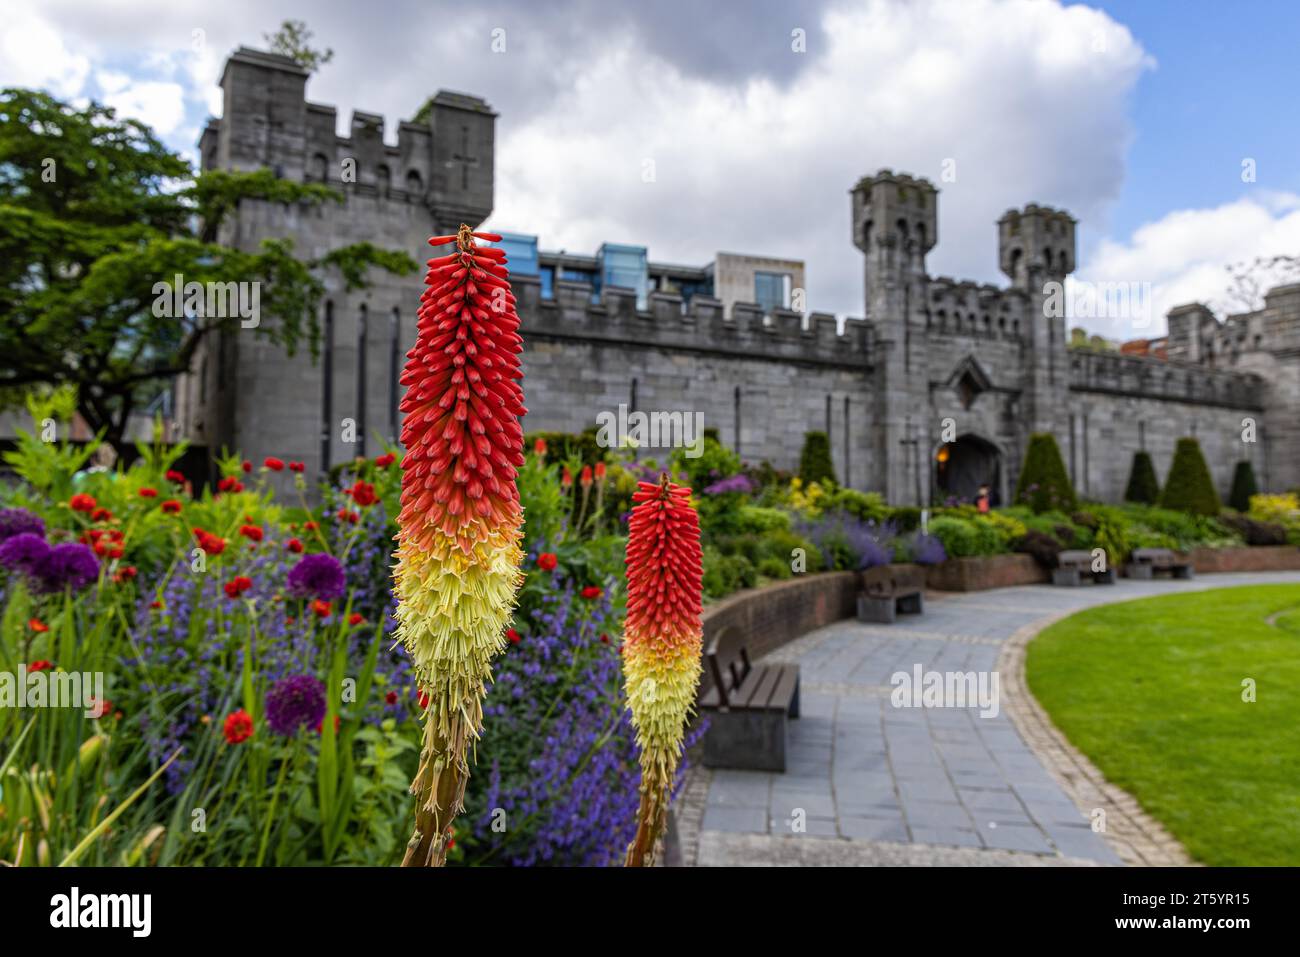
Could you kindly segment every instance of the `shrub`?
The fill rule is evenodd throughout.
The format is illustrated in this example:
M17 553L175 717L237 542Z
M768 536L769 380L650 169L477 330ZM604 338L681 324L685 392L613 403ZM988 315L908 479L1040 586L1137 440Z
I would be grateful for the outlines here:
M1036 513L1057 509L1071 511L1075 508L1076 498L1054 437L1049 433L1035 433L1030 439L1017 487L1015 498L1016 502L1026 504Z
M1047 569L1054 569L1058 562L1057 558L1062 548L1061 543L1053 536L1045 532L1031 529L1015 543L1014 551L1031 555L1040 566Z
M1160 496L1160 488L1151 457L1146 451L1138 451L1134 456L1130 475L1124 497L1126 501L1144 504L1156 504Z
M792 575L792 571L787 562L775 557L765 557L758 563L757 570L759 575L772 579L789 579Z
M1258 489L1253 469L1252 463L1246 459L1237 463L1234 473L1233 481L1228 503L1231 508L1239 512L1249 512L1251 498L1258 493Z
M841 510L861 520L882 523L890 518L890 510L879 493L873 492L864 492L847 488L835 488L826 497L825 507Z
M1219 498L1198 442L1195 438L1186 437L1178 440L1168 476L1160 502L1161 507L1197 515L1213 516L1218 514L1221 509Z
M921 516L921 508L912 506L899 506L887 510L886 519L894 524L900 531L909 532L917 530L920 526Z
M1280 495L1257 495L1252 497L1249 517L1256 520L1280 525L1287 530L1288 543L1300 545L1300 496L1296 492Z
M1255 520L1247 516L1238 514L1226 514L1219 517L1218 521L1240 535L1245 543L1250 546L1270 546L1287 544L1287 531L1282 525Z
M804 483L813 483L836 482L833 466L829 439L826 433L821 431L808 431L806 435L800 458L799 476Z
M941 542L946 555L952 558L973 556L979 554L979 535L973 523L955 517L941 516L934 519L929 523L928 532Z
M742 505L737 511L737 527L741 532L764 533L779 530L790 530L791 522L789 514L778 509L749 505Z

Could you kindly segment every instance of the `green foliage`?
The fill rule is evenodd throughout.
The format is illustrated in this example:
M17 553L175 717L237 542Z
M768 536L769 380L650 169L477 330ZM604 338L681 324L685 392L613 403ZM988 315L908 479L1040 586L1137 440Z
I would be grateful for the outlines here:
M1228 504L1232 509L1243 513L1249 511L1251 498L1259 493L1252 463L1248 460L1238 461L1235 470Z
M742 532L763 533L779 530L789 530L791 526L791 519L789 513L776 509L750 505L742 505L737 511L737 522L738 530Z
M823 508L830 510L840 510L862 520L882 523L890 518L891 511L880 494L876 492L863 492L849 488L834 487L824 499Z
M333 55L332 49L316 50L309 45L314 34L302 20L285 19L276 33L263 35L264 40L272 51L289 57L310 73L314 73L319 67L331 62Z
M741 460L737 454L718 440L709 429L703 437L701 455L693 458L687 455L687 449L675 449L671 460L674 470L685 475L689 486L700 496L705 488L718 481L735 475L741 471Z
M928 531L941 541L949 558L971 557L998 554L1007 550L994 523L978 519L968 519L950 515L941 515L930 521Z
M822 484L836 482L832 460L830 442L826 433L821 431L810 431L805 434L805 438L800 458L799 476L805 484L815 482Z
M1125 501L1154 505L1159 501L1160 490L1151 456L1146 451L1138 451L1134 455L1131 471L1124 497Z
M1015 502L1027 504L1036 514L1051 510L1073 511L1076 503L1076 496L1069 479L1055 439L1050 433L1036 433L1030 437L1015 496Z
M253 199L308 207L343 197L323 186L277 178L269 171L212 171L196 175L185 159L169 151L145 124L118 118L113 110L93 102L81 109L41 92L9 88L0 93L0 349L7 358L0 376L0 397L42 386L72 386L76 391L80 415L113 446L119 447L128 415L155 395L163 382L188 369L204 338L256 319L253 333L292 352L304 341L315 356L320 333L317 317L325 291L325 274L340 274L347 289L361 288L369 268L408 274L418 267L404 252L382 250L366 243L336 249L317 259L298 258L289 239L268 239L250 251L215 244L222 222L241 200ZM176 276L221 293L219 308L174 315L173 286ZM228 298L234 283L247 283L258 292L257 315L243 315Z
M1161 507L1197 515L1214 516L1221 511L1220 501L1209 470L1196 438L1186 437L1178 440L1174 456L1160 501Z

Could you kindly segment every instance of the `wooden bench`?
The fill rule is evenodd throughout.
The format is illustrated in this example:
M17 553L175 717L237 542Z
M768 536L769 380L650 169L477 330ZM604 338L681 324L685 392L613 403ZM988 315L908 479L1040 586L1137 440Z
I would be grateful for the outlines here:
M1096 584L1114 584L1116 579L1114 568L1107 567L1105 571L1097 572L1093 570L1093 556L1090 551L1080 550L1066 550L1059 553L1057 568L1053 570L1052 583L1059 586L1080 586L1086 578Z
M857 616L859 621L871 623L894 623L898 613L921 614L924 610L925 569L912 565L881 565L862 571L860 577L862 588L857 604Z
M799 718L799 668L794 664L752 665L747 651L742 645L735 656L725 661L716 639L705 652L705 662L714 683L700 701L700 711L708 715L710 723L705 736L703 761L706 767L776 771L785 772L787 718Z
M1134 579L1151 580L1157 572L1168 572L1173 579L1189 579L1193 577L1194 571L1189 558L1178 555L1170 549L1162 548L1138 548L1133 550L1125 570L1127 577Z

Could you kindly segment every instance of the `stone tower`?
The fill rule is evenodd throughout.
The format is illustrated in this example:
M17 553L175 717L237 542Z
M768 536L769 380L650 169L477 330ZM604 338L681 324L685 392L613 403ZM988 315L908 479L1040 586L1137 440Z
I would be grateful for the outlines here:
M1066 212L1030 203L1022 210L1008 210L998 222L999 267L1011 279L1011 288L1025 295L1025 342L1024 393L1027 413L1026 426L1029 432L1049 431L1064 435L1067 414L1064 401L1069 375L1064 288L1065 279L1076 265L1075 236L1076 221Z
M919 504L928 492L928 438L934 424L928 421L930 371L928 366L926 289L928 282L925 257L937 242L937 189L926 180L884 170L861 179L851 192L853 243L864 253L866 317L875 327L877 353L875 392L877 484L890 502Z
M428 237L453 231L462 222L478 227L493 206L495 113L480 98L442 90L432 97L408 120L397 123L395 142L386 142L384 117L355 109L341 136L335 107L306 100L308 73L288 57L242 47L230 56L222 73L223 117L209 121L199 143L203 170L270 170L279 178L326 184L343 200L312 206L243 201L223 226L218 241L235 248L252 250L265 237L288 238L303 256L317 258L332 249L359 242L407 252L420 264L430 253ZM347 290L337 275L323 274L327 294L319 318L322 335L320 362L313 363L303 347L294 356L245 329L205 340L190 373L177 382L177 413L189 438L214 450L237 449L255 462L267 455L304 462L312 473L358 455L375 454L377 437L393 441L399 432L397 380L405 353L415 339L416 313L424 286L421 269L408 277L373 271L369 289Z

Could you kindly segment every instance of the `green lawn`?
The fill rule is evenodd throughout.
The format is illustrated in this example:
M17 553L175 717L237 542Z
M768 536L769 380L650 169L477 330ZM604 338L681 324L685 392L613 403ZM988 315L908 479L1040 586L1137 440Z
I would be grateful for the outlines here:
M1300 584L1219 589L1115 604L1078 613L1048 628L1028 646L1027 675L1030 688L1060 729L1116 784L1127 790L1180 840L1197 861L1211 865L1300 865ZM1254 678L1256 702L1243 702L1243 679Z

